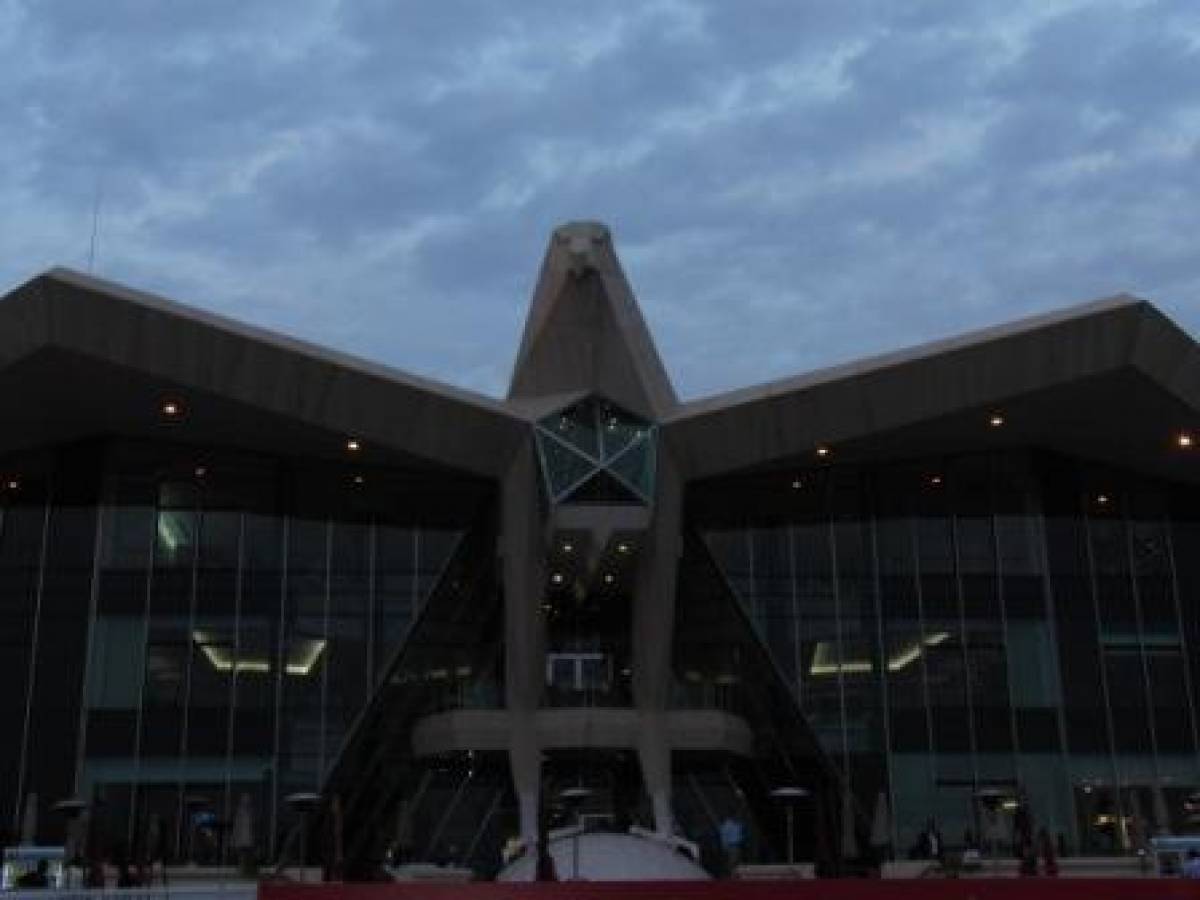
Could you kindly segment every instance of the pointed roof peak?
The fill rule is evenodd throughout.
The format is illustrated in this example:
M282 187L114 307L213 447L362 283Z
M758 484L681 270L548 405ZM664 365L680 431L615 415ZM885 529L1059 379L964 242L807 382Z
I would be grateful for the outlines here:
M553 231L533 296L511 382L509 397L515 400L578 390L602 395L648 419L657 420L672 411L679 402L617 258L608 227L597 221L574 221L561 225Z

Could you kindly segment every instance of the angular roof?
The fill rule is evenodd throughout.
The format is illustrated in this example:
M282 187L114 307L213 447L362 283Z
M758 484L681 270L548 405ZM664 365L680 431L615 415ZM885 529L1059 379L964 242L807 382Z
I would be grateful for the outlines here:
M496 476L524 433L524 422L499 401L287 337L65 269L55 269L31 280L0 301L0 377L15 389L0 392L0 421L5 422L0 451L95 433L156 433L160 398L172 392L183 397L190 412L175 434L186 438L189 426L205 425L197 433L227 432L237 447L299 446L316 455L340 454L349 435L361 440L366 461L378 450L479 475Z
M583 221L562 226L552 236L530 307L507 400L501 401L293 339L68 270L54 269L16 289L0 302L0 451L99 433L155 434L157 403L165 392L180 391L194 408L197 433L204 439L337 455L349 434L394 459L493 477L503 472L532 420L588 394L600 394L660 425L664 447L687 480L747 469L811 462L817 446L834 446L837 459L898 457L1031 442L1200 481L1200 454L1164 453L1181 430L1200 431L1200 346L1145 300L1122 295L930 344L680 404L603 225ZM986 418L1003 410L1005 427L987 429Z
M1182 429L1200 429L1200 346L1149 303L1124 294L921 346L683 404L664 423L663 436L691 479L773 463L811 458L818 447L857 445L861 456L870 442L892 454L950 452L956 447L982 447L1025 442L1131 463L1156 456ZM1004 427L990 430L986 424L993 412L1003 413ZM1174 474L1196 478L1200 460Z

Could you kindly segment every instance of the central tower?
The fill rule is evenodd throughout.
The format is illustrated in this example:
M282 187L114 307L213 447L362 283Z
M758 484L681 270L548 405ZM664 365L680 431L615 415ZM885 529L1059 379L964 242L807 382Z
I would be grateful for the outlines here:
M671 831L670 748L667 720L672 625L680 509L679 479L670 456L657 442L658 422L677 406L677 398L615 255L608 230L596 222L567 223L553 233L535 290L509 390L509 402L527 411L530 437L505 478L503 541L510 754L525 840L537 835L540 800L571 786L588 788L592 814L620 822L650 819L656 831Z

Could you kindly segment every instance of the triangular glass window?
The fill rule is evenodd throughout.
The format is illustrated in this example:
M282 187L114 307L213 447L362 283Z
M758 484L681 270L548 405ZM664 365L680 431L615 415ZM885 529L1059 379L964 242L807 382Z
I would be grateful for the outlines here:
M603 398L589 397L542 418L534 428L548 493L552 502L580 502L647 503L652 498L655 466L654 426Z
M605 471L600 470L563 499L572 503L637 503L642 499L624 484Z
M556 503L562 495L597 469L595 462L553 437L539 433L537 438L542 460L543 471L549 494Z
M634 438L634 443L620 456L605 467L646 499L650 499L653 488L654 458L654 448L652 443L643 436Z
M600 460L597 405L594 400L588 399L553 414L542 420L542 428L561 440L575 447L593 459Z

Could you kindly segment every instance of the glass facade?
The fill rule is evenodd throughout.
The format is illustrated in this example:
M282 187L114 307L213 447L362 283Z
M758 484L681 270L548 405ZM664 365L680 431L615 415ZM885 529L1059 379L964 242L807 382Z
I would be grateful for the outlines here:
M650 424L602 398L590 397L545 417L536 424L535 431L545 490L551 502L636 502L649 503L653 496L655 456L654 428Z
M702 554L685 559L677 608L681 626L703 592L726 593L769 653L774 673L831 763L860 823L856 839L888 844L903 857L932 817L949 843L1008 840L1018 804L1074 853L1134 851L1156 829L1188 829L1187 796L1200 787L1195 643L1200 637L1200 494L1194 489L1043 453L1005 453L867 466L840 465L730 477L694 485L688 495L689 523L721 575L704 579ZM710 705L732 704L740 677L737 648L728 644L683 665L676 650L681 696ZM1001 798L999 814L984 809L984 794Z
M425 606L466 540L492 512L495 494L489 484L452 475L262 456L215 448L129 442L93 442L0 461L0 660L6 689L0 695L12 739L0 743L0 793L4 825L16 833L32 825L36 841L62 842L65 824L52 806L75 795L92 803L92 831L108 852L155 853L170 861L231 862L230 827L238 810L249 809L257 856L270 859L289 824L285 796L318 789L337 758L350 725L360 715L416 623L430 617ZM499 669L448 665L440 653L438 667L426 669L422 697L427 709L464 704L499 705Z

